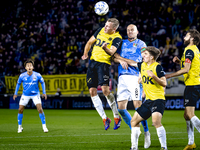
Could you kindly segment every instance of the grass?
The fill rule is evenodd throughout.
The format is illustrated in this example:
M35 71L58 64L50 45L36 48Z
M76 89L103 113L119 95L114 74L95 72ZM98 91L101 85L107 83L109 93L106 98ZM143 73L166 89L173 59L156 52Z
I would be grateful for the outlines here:
M131 145L130 138L130 129L123 121L121 127L117 130L113 130L113 116L111 110L106 110L106 115L112 119L111 128L105 131L101 118L95 110L52 110L48 109L44 110L46 117L47 126L49 130L49 133L45 133L42 131L42 127L37 110L35 109L26 109L24 112L23 125L24 131L18 135L17 130L17 116L18 110L0 109L0 149L3 150L72 150L129 150ZM183 149L186 145L188 141L187 137L186 124L183 118L183 110L178 110L174 111L170 110L166 110L162 121L167 133L167 144L169 150L179 150ZM149 128L151 135L151 139L152 143L150 148L147 150L156 150L160 149L160 144L156 133L156 129L152 126L151 117L148 121ZM197 149L200 149L200 134L195 128L195 140L197 145ZM139 149L143 150L144 138L144 134L141 134L139 141ZM196 115L200 118L200 111L196 111ZM133 115L135 111L130 110L131 115ZM140 131L143 131L142 127Z

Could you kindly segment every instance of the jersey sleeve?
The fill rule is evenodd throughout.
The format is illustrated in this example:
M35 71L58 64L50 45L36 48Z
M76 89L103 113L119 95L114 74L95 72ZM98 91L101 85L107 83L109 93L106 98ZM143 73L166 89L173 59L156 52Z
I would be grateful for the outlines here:
M22 82L23 82L22 77L22 75L20 75L17 82L15 90L14 95L17 95L19 89Z
M165 73L161 65L157 65L156 69L157 75L160 79L162 77L165 76Z
M192 64L191 63L194 57L194 52L192 50L188 49L185 53L185 62Z
M141 72L141 68L142 62L138 62L137 65L140 72Z
M47 94L46 93L45 83L43 77L42 78L41 74L38 73L39 82L40 82L42 87L43 93L43 94Z
M119 48L122 40L122 39L118 37L114 39L112 45L116 47L118 50L118 46Z
M97 29L97 30L94 34L93 36L96 38L98 34L101 30L103 28L101 28Z

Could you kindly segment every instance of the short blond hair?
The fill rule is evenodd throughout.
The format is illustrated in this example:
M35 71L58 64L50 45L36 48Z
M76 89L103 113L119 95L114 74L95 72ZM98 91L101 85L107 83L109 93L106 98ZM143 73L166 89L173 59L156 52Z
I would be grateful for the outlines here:
M115 18L110 18L106 21L108 22L112 22L113 24L113 28L117 29L119 26L119 21Z

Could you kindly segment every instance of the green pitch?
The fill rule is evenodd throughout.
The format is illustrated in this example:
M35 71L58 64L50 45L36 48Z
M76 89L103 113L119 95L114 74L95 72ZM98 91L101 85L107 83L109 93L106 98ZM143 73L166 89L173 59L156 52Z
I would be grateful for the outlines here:
M129 150L131 145L130 139L131 139L129 127L123 122L118 130L113 130L113 116L111 110L106 111L107 116L111 118L111 128L106 131L104 129L103 123L100 117L95 110L44 110L46 117L47 126L49 130L49 133L43 133L41 122L38 113L36 109L25 109L24 113L23 124L24 131L18 135L17 130L17 116L18 110L0 109L0 149L7 150L97 150ZM169 150L179 150L183 149L186 145L188 140L187 137L186 124L183 118L183 111L167 111L166 109L162 122L166 130L167 134L167 142ZM151 117L148 121L149 128L151 135L151 139L152 143L149 150L159 150L160 146L156 132L156 129L152 126ZM200 134L195 128L195 138L197 149L200 149ZM144 134L141 133L139 141L139 149L144 150L143 146L144 144ZM200 118L200 111L196 111L196 115ZM131 115L133 115L134 111L130 111ZM140 130L144 133L142 126Z

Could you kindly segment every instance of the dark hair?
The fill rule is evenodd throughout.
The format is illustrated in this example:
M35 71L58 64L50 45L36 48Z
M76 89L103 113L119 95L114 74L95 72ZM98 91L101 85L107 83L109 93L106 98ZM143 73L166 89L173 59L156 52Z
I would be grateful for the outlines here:
M144 49L147 50L150 54L151 55L154 57L154 60L158 60L157 59L161 53L161 52L158 48L151 46L149 46Z
M25 61L24 66L25 68L27 63L32 63L33 67L34 65L34 61L32 59L27 59L29 60Z
M189 29L188 32L193 39L194 37L193 43L195 44L193 45L198 45L200 42L200 33L195 29Z

